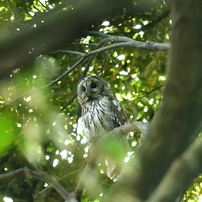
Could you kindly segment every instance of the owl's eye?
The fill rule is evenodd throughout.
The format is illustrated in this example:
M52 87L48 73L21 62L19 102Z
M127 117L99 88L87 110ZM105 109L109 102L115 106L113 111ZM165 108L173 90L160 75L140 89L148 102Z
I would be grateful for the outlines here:
M92 82L91 84L91 88L96 88L98 86L96 84Z
M82 91L85 92L86 90L86 89L83 85L82 87Z

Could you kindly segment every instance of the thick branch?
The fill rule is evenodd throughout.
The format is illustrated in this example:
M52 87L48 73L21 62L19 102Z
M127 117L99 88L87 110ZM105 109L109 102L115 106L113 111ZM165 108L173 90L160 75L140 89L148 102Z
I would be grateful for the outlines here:
M102 152L99 144L103 139L108 137L112 135L112 136L116 136L125 135L131 132L137 131L142 133L142 135L145 135L148 129L148 123L146 123L139 121L134 121L136 122L129 123L116 128L110 132L105 134L106 135L99 136L90 140L96 142L96 145L94 146L92 151L88 159L88 161L81 176L77 185L74 192L75 196L75 198L79 201L81 201L81 196L84 189L87 189L87 192L91 191L93 194L97 194L97 192L101 190L101 188L98 183L98 179L95 167L96 162L99 155Z
M181 191L187 189L193 181L193 179L197 177L202 171L202 140L201 138L198 142L194 142L192 145L181 157L174 161L171 167L166 175L155 191L152 195L147 202L162 202L160 201L166 202L175 201Z
M81 0L76 2L73 9L69 9L65 11L61 8L58 12L57 8L53 11L41 15L39 20L38 18L28 22L31 24L36 24L37 26L30 31L26 26L19 27L21 31L20 31L18 35L14 35L8 36L7 40L1 41L0 44L0 78L4 78L10 74L12 74L12 70L20 67L28 62L32 61L38 56L47 52L53 50L57 47L63 46L68 43L71 43L89 27L93 24L95 24L99 19L112 13L116 14L122 10L124 6L131 5L131 1L124 1L124 5L121 0L117 0L115 4L113 0L108 1L106 0L87 0L83 1ZM43 18L44 23L40 22ZM65 3L63 7L66 7ZM100 9L93 9L98 8Z
M147 137L144 140L137 154L136 159L131 165L130 171L125 174L114 188L109 197L110 201L118 201L116 197L116 193L121 191L129 197L139 197L145 199L147 199L156 188L169 168L172 162L182 154L196 138L201 129L202 119L201 113L202 109L202 104L201 100L202 94L202 73L201 69L202 59L202 42L201 38L202 34L202 27L198 26L202 20L201 9L202 11L202 5L200 1L184 0L173 0L171 3L172 30L170 54L168 65L168 74L164 92L162 106L156 115L149 129Z
M143 136L146 135L147 132L149 127L149 123L145 123L140 121L136 121L134 122L128 123L117 128L116 128L110 132L110 133L114 135L118 135L129 134L127 133L132 132L136 131L140 132ZM105 134L108 135L109 135L109 133Z

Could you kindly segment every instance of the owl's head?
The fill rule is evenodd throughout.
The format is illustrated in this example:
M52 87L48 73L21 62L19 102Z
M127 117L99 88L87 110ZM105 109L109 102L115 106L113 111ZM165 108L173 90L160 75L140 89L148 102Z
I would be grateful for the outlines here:
M111 89L108 83L101 78L97 76L88 76L79 81L77 89L77 94L79 103L82 105L89 101L95 100L100 98L100 96L112 96L113 98L113 94Z

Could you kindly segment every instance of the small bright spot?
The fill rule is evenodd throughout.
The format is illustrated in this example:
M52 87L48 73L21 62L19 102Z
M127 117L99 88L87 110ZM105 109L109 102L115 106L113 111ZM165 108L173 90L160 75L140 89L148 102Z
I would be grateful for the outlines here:
M143 24L146 25L150 22L147 21L144 21Z
M63 143L66 145L68 145L70 141L68 140L67 140Z
M86 158L89 156L86 154L84 154L83 157Z
M19 123L17 123L17 127L19 127L19 128L23 126Z
M44 187L48 187L48 183L46 183L45 182Z
M117 51L116 53L115 51L113 54L114 57L117 57L118 55Z
M143 104L140 102L139 101L137 105L140 107L143 107Z
M30 96L26 98L24 96L24 99L27 103L28 102L31 100L31 96Z
M62 150L64 151L60 152L61 157L64 159L68 158L67 157L67 150Z
M144 118L142 121L145 123L149 122Z
M199 195L198 198L198 202L202 202L202 195Z
M124 160L124 162L128 162L130 159L130 157L125 157Z
M120 94L116 94L116 96L118 100L122 100L122 96L121 98Z
M84 148L84 150L87 154L89 150L89 146L88 146Z
M120 71L119 74L122 75L128 75L128 72L124 71Z
M33 109L29 109L29 113L32 113L33 111Z
M33 75L33 79L36 79L38 77L35 75Z
M4 171L8 171L8 168L6 167L5 166Z
M50 159L50 156L48 155L46 155L45 159L48 160Z
M73 161L73 157L71 156L72 157L68 157L68 162L71 164Z
M3 199L4 202L13 202L13 200L11 198L5 197Z
M139 81L139 77L138 79L137 74L133 74L130 76L134 79L136 80L134 81Z
M103 194L104 193L100 193L99 197L100 195L102 198Z
M137 142L132 142L132 147L135 147L137 144Z
M17 31L20 31L20 28L16 28Z
M161 81L165 81L166 80L165 76L159 76L159 80Z
M92 71L94 68L94 66L90 66L89 69L89 71Z
M125 90L125 86L122 86L121 89L124 90Z
M135 26L135 29L140 29L141 28L141 24L140 26L139 24Z
M122 54L122 55L117 56L117 59L120 60L125 60L125 55Z
M81 138L78 134L76 137L77 142L78 140L79 142Z
M149 103L151 106L154 102L154 99L152 97L149 101Z
M127 155L127 157L125 157L124 162L128 162L133 154L133 152L128 152Z
M125 62L128 64L131 62L129 59ZM129 69L130 69L130 68L129 67Z
M14 20L14 16L11 16L10 19L13 20Z
M144 108L143 112L144 110L144 112L148 112L148 108Z
M56 167L57 166L59 162L58 159L55 159L53 162L53 167Z
M87 143L87 138L84 136L81 140L81 144L83 144Z
M101 24L104 26L109 26L110 24L110 22L109 21L105 21Z
M59 154L59 150L57 150L56 153L57 156Z
M145 32L141 31L139 33L142 38L144 34L144 33Z

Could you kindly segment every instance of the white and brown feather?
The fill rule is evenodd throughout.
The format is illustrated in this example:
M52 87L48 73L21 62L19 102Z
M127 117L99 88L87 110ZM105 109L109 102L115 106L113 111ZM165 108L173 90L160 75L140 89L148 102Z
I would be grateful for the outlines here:
M78 84L77 92L78 100L82 108L82 116L80 121L83 132L90 143L93 138L103 135L117 127L121 126L127 122L126 116L123 109L116 99L108 83L101 78L96 76L90 76L82 79ZM113 161L114 166L110 166L108 161L108 167L110 167L107 172L110 178L115 178L113 172L116 166Z

